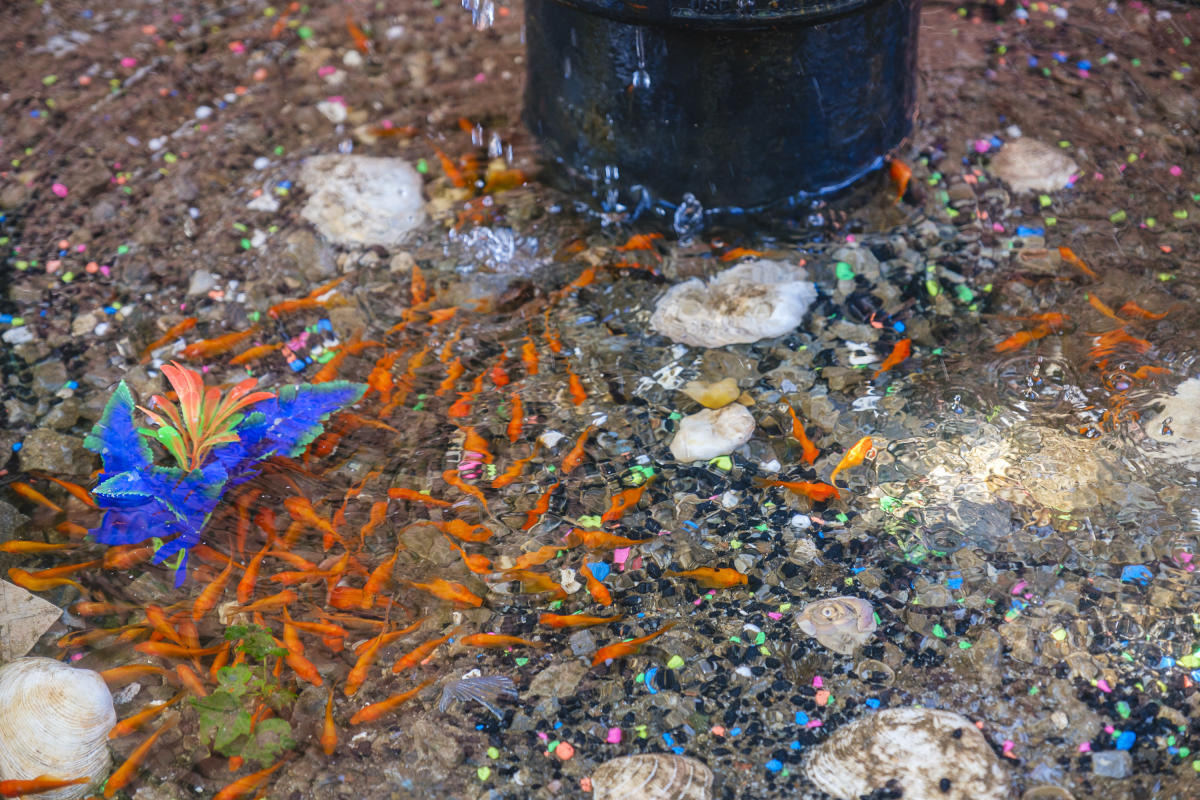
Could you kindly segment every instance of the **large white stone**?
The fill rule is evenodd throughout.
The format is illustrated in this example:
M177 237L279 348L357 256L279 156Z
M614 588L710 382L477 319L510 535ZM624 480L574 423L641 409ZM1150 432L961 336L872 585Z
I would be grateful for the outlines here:
M0 665L26 655L39 639L61 616L62 610L53 604L7 581L0 581Z
M1015 193L1032 192L1053 192L1065 188L1072 176L1079 172L1078 164L1060 149L1049 144L1031 138L1022 138L1006 143L990 164L991 171L1005 182Z
M421 176L403 159L334 154L327 154L306 159L299 178L310 195L301 215L314 225L323 236L337 244L393 247L401 243L410 232L421 225L425 219Z
M818 293L803 268L780 262L764 260L748 260L715 276L707 284L696 277L673 287L659 300L650 322L653 330L675 341L688 345L713 348L731 344L748 343L784 335L797 328Z
M729 454L750 439L755 429L755 422L749 411L742 405L735 403L719 409L707 409L681 419L678 430L670 446L672 454L677 460L684 462L703 461Z

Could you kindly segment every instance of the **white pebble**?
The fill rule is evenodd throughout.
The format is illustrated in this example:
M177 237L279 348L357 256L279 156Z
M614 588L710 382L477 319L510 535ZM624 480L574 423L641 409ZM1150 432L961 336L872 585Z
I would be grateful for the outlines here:
M110 328L110 324L107 322L101 322L95 326L93 331L94 335L98 336L102 336L106 334Z
M213 109L209 106L201 105L196 108L194 114L196 118L202 120L211 117L213 113Z
M252 165L255 170L262 170L267 168L271 163L270 159L264 156L260 156L254 160Z
M360 53L355 50L348 50L343 56L342 60L344 65L351 68L357 68L363 64L363 59Z
M166 142L166 137L155 137L146 144L151 151L156 151L162 148Z

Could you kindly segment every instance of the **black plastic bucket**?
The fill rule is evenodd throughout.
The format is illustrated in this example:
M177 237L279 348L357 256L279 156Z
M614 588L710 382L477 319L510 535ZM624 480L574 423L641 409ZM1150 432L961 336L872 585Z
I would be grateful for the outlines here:
M565 165L570 173L635 204L651 197L672 205L691 193L702 207L750 208L837 192L883 164L885 157L912 131L916 110L916 51L920 0L526 0L527 79L525 118L549 156Z

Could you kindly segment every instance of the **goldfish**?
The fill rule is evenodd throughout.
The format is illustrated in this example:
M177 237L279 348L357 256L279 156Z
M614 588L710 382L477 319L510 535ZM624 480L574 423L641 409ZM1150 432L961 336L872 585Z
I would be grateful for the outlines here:
M84 487L70 481L64 480L51 475L39 472L32 473L40 478L54 483L64 489L86 505L92 508L97 508L97 504L89 491Z
M148 621L160 636L175 642L181 646L189 646L171 624L162 608L152 604L146 606L145 612Z
M878 377L909 358L911 354L911 339L905 338L896 342L890 354L875 372L873 377Z
M115 739L135 732L156 716L169 708L185 696L188 692L182 691L176 694L168 701L150 704L142 710L120 721L108 733L108 739Z
M1018 350L1030 343L1044 337L1050 333L1048 326L1038 326L1033 329L1026 331L1018 331L994 346L995 352L1005 352Z
M380 525L386 520L388 509L388 505L387 501L376 501L371 507L368 520L363 526L360 531L360 548L365 545L366 538Z
M334 694L332 687L331 687L328 694L322 729L319 739L323 752L328 756L332 756L336 748L338 740L336 728L333 719L332 713Z
M106 799L111 798L121 789L125 787L137 771L156 741L177 723L169 723L160 727L138 746L122 764L110 775L105 784L103 795Z
M1061 259L1065 262L1075 267L1088 276L1099 281L1099 275L1089 267L1068 247L1064 246L1059 246L1058 251Z
M461 520L455 519L440 523L427 523L432 524L445 534L449 534L462 541L473 543L479 543L487 541L494 533L484 525L473 525Z
M545 642L528 640L520 637L490 633L476 633L464 637L459 640L461 644L475 647L488 648L502 648L520 646L526 646L541 650L549 645Z
M13 540L0 544L0 553L21 554L34 554L73 549L80 546L76 543L66 543L54 544L22 540Z
M370 647L385 647L402 637L416 631L429 617L424 615L405 628L389 631L384 631L372 638L358 644L354 650L354 654L361 657Z
M561 483L556 482L547 488L535 503L534 507L527 512L526 520L522 527L522 530L528 531L535 526L543 515L548 511L552 495Z
M501 388L511 383L511 379L503 365L506 356L502 355L493 366L489 369L487 374L493 383L497 388Z
M720 259L723 262L728 262L747 257L763 257L767 254L758 250L740 247L734 247L721 254Z
M555 628L584 627L612 623L622 620L625 615L621 614L611 617L588 616L579 614L565 615L550 613L542 613L539 617L538 623Z
M643 645L672 629L678 623L673 621L664 625L656 632L640 637L602 647L594 654L591 666L595 667L609 660L627 657L638 653Z
M488 509L488 505L482 492L477 488L462 481L456 469L450 469L442 473L443 480L448 484L479 500L486 511Z
M478 554L472 554L468 553L448 536L446 538L449 547L459 553L464 563L468 570L476 574L490 574L492 571L491 561L485 556Z
M139 609L140 605L118 603L85 601L76 604L71 608L72 612L78 616L94 616L121 613Z
M889 162L889 177L896 190L895 202L900 202L904 196L911 178L912 172L911 168L901 160L893 158Z
M62 507L51 501L27 483L17 481L10 484L10 487L20 495L25 498L48 508L58 513L65 511Z
M167 642L156 641L138 643L133 649L148 655L169 658L189 658L215 655L222 649L223 645L219 645L206 648L191 648Z
M249 613L284 606L298 599L297 593L289 589L256 601L246 606L240 606L235 613Z
M457 306L430 310L430 325L437 326L453 318L459 309Z
M348 635L345 629L335 624L297 620L293 619L285 606L283 610L284 619L286 623L297 630L324 637L344 638Z
M213 798L213 800L236 800L256 790L277 770L287 762L282 759L272 766L245 776L236 780L220 790Z
M503 580L516 581L520 583L524 593L535 594L546 592L552 592L554 600L565 600L567 596L566 590L547 575L530 570L513 568L513 569L504 570L501 574Z
M546 545L541 547L536 551L525 553L518 557L515 562L513 568L519 570L540 565L551 559L556 557L558 553L569 548L567 545Z
M798 417L793 407L788 402L787 409L792 421L792 437L797 440L801 446L802 456L803 460L810 465L814 463L820 452L807 436L803 426Z
M565 474L569 474L581 464L585 454L584 448L588 438L595 429L596 426L592 425L585 429L572 449L566 455L563 460L561 467L561 471Z
M1125 320L1118 315L1094 293L1089 292L1084 295L1088 302L1098 311L1105 316L1123 325L1125 324Z
M815 502L824 502L833 497L840 497L839 490L834 486L824 483L814 482L787 481L763 479L755 479L756 485L763 486L780 487L785 488L797 495L804 496Z
M66 520L56 524L55 529L59 532L72 538L83 538L87 536L89 532L87 528Z
M188 317L168 329L162 336L151 343L142 350L139 363L145 364L149 361L154 351L174 340L195 327L198 321L197 317Z
M356 49L365 56L371 53L371 41L363 32L351 16L347 15L346 20L346 27Z
M437 678L430 678L412 689L393 695L385 700L363 707L351 717L350 724L357 725L373 721L395 709L416 695L434 682Z
M476 607L482 606L483 600L472 592L465 586L459 583L439 578L434 578L426 583L408 581L404 582L409 585L441 599L465 605Z
M1135 302L1131 300L1123 304L1119 310L1120 314L1131 317L1139 317L1143 319L1156 321L1165 318L1169 312L1155 313L1142 308Z
M588 565L585 563L580 566L579 572L585 579L588 592L595 601L606 607L612 605L612 599L611 594L605 585L600 581L594 577Z
M563 347L561 340L557 333L550 327L549 320L549 308L545 313L546 325L543 332L544 337L548 346L552 353L557 354L561 354ZM582 385L578 388L582 391ZM569 364L568 371L570 371Z
M412 306L423 304L428 298L427 284L423 274L419 267L415 263L412 268L410 296Z
M35 579L51 579L58 578L94 567L102 563L102 559L95 559L95 560L79 563L68 564L46 569L34 573L30 576Z
M294 520L307 524L324 533L327 543L330 539L344 543L330 522L318 515L311 503L306 497L287 497L283 502L285 508ZM330 544L326 543L325 549L329 548Z
M401 657L392 667L392 673L398 673L416 666L430 656L435 649L455 636L459 629L455 628L444 636L425 642L407 654Z
M477 434L473 426L462 428L465 438L463 446L464 450L476 453L480 455L485 463L493 463L494 458L489 449L489 445L486 439Z
M273 319L279 319L281 315L317 309L324 309L336 304L341 305L347 302L337 294L326 299L311 296L297 299L286 300L271 306L266 313Z
M452 390L456 384L457 380L464 374L465 368L462 364L460 359L456 358L453 362L448 365L447 370L447 376L442 382L434 393L435 396L441 396Z
M498 489L509 485L521 477L528 463L534 459L538 454L540 450L540 445L536 444L529 455L521 459L517 459L506 471L495 478L491 483L491 487Z
M317 687L321 687L324 683L323 679L313 664L301 654L293 651L289 650L284 659L288 666L303 680ZM278 645L278 640L275 640Z
M388 497L393 500L402 500L421 503L427 505L438 507L449 507L453 504L451 502L434 498L427 494L413 490L407 489L400 487L392 487L387 490Z
M519 394L513 393L510 397L512 405L511 418L507 426L506 430L510 443L515 443L520 436L522 432L524 421L524 407L523 402Z
M630 508L636 508L643 494L652 481L646 481L640 486L622 491L610 499L610 507L601 516L601 521L605 523L619 521Z
M165 677L168 672L161 667L145 664L131 664L104 670L98 673L108 686L112 688L121 686L149 675L157 675Z
M612 550L617 548L634 546L646 543L650 539L636 540L600 531L573 529L568 536L568 543L579 544L590 550Z
M539 369L539 361L536 346L531 338L527 338L522 348L521 355L528 376L537 376Z
M13 798L42 793L69 786L88 783L91 779L87 776L71 779L62 779L40 774L37 778L27 780L13 779L0 781L0 797Z
M569 365L567 367L569 391L574 405L578 407L586 401L588 396L578 375L574 374Z
M664 571L664 576L689 578L695 581L702 587L710 589L718 589L729 588L733 586L747 584L748 580L747 576L731 568L711 568L703 567L684 571Z
M209 667L209 676L212 681L219 684L220 670L228 664L231 652L232 642L226 641L222 649L214 658Z
M31 592L47 591L57 586L69 585L75 587L82 595L87 596L87 590L76 581L66 578L39 578L25 570L17 568L9 568L8 575L11 582Z
M232 574L234 563L231 558L229 563L211 584L205 588L197 598L193 606L192 614L193 620L198 620L205 616L217 603L224 591Z
M229 363L232 365L243 365L257 361L273 352L280 350L282 346L275 344L263 344L252 347L232 358Z
M867 436L862 438L846 452L831 474L830 479L830 484L834 483L836 477L842 470L860 465L865 458L871 457L874 451L873 443L871 437Z
M366 648L359 655L358 659L348 675L346 683L343 688L344 695L349 697L354 695L366 678L370 667L383 643L383 632L376 637L368 641Z
M1161 375L1170 374L1170 370L1165 368L1145 365L1135 370L1130 376L1136 380L1147 380L1154 375Z
M376 595L390 582L393 570L398 556L403 546L396 549L391 557L381 562L371 573L363 588L363 601L362 608L367 609L373 606Z
M207 697L208 694L201 679L191 668L184 664L180 663L175 665L175 671L181 682L191 693L198 697Z
M272 540L269 538L260 551L252 557L236 587L236 597L239 604L245 604L252 598L262 562L272 545Z
M255 335L260 328L257 324L243 331L231 333L193 343L184 348L179 354L182 359L193 361L208 360L227 353Z

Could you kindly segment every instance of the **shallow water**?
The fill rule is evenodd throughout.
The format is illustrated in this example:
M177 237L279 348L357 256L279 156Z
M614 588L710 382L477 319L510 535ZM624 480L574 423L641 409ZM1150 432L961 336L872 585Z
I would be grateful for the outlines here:
M340 362L339 377L374 383L379 357L393 353L392 388L370 394L352 418L336 419L300 463L255 480L252 511L301 492L328 518L364 479L340 526L366 573L397 551L391 611L373 607L357 615L405 624L429 614L420 632L388 647L358 696L340 693L355 657L312 640L307 654L335 692L340 748L326 758L317 742L327 691L299 683L289 718L302 756L280 770L268 796L572 797L597 764L617 755L674 750L703 760L718 774L717 797L818 797L800 769L806 754L842 724L880 707L920 703L977 719L1019 791L1050 783L1080 796L1188 798L1196 775L1196 577L1200 500L1193 458L1169 442L1191 436L1185 415L1157 413L1176 385L1196 374L1196 175L1188 7L1030 6L1026 21L1001 4L925 11L923 129L900 156L914 167L913 185L899 204L881 176L852 198L811 209L801 218L673 230L674 219L645 217L632 226L623 210L555 189L536 169L528 133L518 126L520 9L497 9L491 31L473 31L470 12L386 4L362 15L376 49L354 66L341 5L295 12L317 40L279 34L258 6L219 13L187 3L176 21L139 7L100 15L122 31L115 45L154 59L155 35L198 49L190 71L161 58L150 77L105 100L76 85L52 126L27 115L3 141L5 153L46 178L74 129L114 166L89 194L29 195L7 216L9 313L31 319L36 336L6 356L6 444L20 442L67 398L78 400L80 418L61 429L83 436L117 378L126 377L143 396L163 388L156 366L179 349L172 343L141 368L135 354L184 314L201 318L187 342L246 327L252 314L346 273L343 305L286 316L262 330L261 342L293 342L307 381L354 335L383 344ZM297 173L295 157L336 149L425 160L432 219L403 250L336 249L306 236L296 191L276 191ZM736 246L807 268L821 295L801 328L783 338L710 350L675 345L648 330L650 311L668 285L737 264ZM588 553L566 548L540 568L570 592L562 605L471 572L429 520L486 524L489 541L460 546L501 566L583 527L647 542ZM667 450L680 415L699 410L682 385L734 377L759 428L727 462L678 464ZM1065 148L1083 167L1073 188L1015 197L989 174L990 158L1010 127ZM450 642L411 674L438 680L424 695L361 732L346 722L362 706L417 685L386 665L456 625L543 640L547 649L479 650ZM209 758L186 709L179 734L155 755L136 796L172 796L189 785L208 795L232 779L223 759ZM855 656L837 655L803 634L792 619L806 603L842 594L870 600L880 627ZM86 573L83 583L108 599L170 605L212 580L222 565L201 563L181 593L156 569ZM455 186L439 167L433 143L453 159L501 154L533 180L507 192ZM497 700L501 721L480 704L435 710L438 693L473 669L513 678L520 698ZM225 35L271 68L255 102L229 101L215 130L194 125L194 107L243 82L246 68ZM827 482L843 451L870 435L875 456L838 476L842 499L816 505L755 478ZM55 628L37 648L99 669L136 657L125 644L59 650ZM207 528L214 548L246 535L247 560L266 540L227 503ZM55 9L52 21L18 18L30 50L61 29L99 30L95 18ZM561 633L536 623L545 610L627 615L619 624ZM404 583L458 580L487 600L481 609L457 609ZM450 508L393 500L386 520L352 546L388 486L427 491ZM597 648L681 623L627 660L587 669ZM712 592L663 572L732 566L749 584ZM53 57L45 54L4 103L28 114ZM1094 754L1112 750L1134 733L1130 776L1098 776ZM413 263L428 282L433 308L460 308L445 322L414 312ZM24 538L44 538L62 518L22 501ZM1020 348L996 347L1049 312L1070 318ZM312 584L293 616L315 621L331 609L328 587ZM60 358L77 386L58 398L35 378ZM335 91L356 118L336 127L310 107ZM306 529L291 550L314 562L341 554ZM372 140L363 129L385 120L421 126L423 135ZM614 495L650 482L635 508L601 526ZM809 467L791 434L790 403L821 454ZM296 380L277 354L252 370L265 386ZM578 571L586 562L614 596L609 609L595 603ZM257 188L276 193L282 209L257 217L243 208ZM872 376L898 339L911 338L914 354L882 375ZM1107 317L1087 296L1120 310L1128 300L1165 318ZM175 692L147 681L118 715ZM244 377L224 356L207 364L211 384ZM86 74L93 51L83 47L54 68ZM532 454L520 480L493 490L491 479ZM494 461L467 452L464 427L485 438ZM143 143L175 130L172 162ZM486 505L447 484L447 471L484 493ZM591 426L578 468L566 473L563 460ZM201 622L201 642L220 641L225 619ZM186 294L196 269L213 272L212 289ZM110 269L88 273L64 237ZM1062 261L1059 246L1071 247L1098 277ZM524 406L524 426L512 433L514 395ZM71 520L94 525L85 508L67 505ZM116 626L138 614L78 622ZM84 132L104 113L113 130ZM71 589L45 595L65 607ZM256 597L278 591L264 577Z

